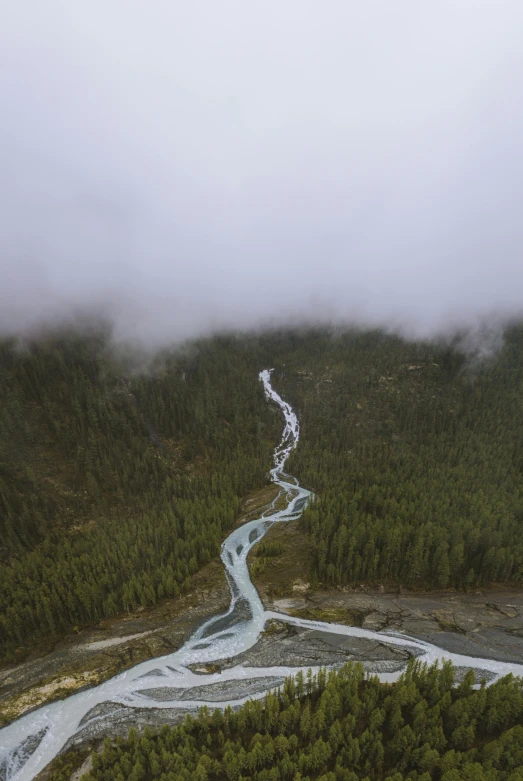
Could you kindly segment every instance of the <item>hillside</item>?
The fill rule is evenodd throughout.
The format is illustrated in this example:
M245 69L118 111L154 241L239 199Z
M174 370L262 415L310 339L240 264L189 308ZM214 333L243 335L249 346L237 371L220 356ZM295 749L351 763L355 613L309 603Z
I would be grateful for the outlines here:
M153 604L164 597L176 595L198 569L218 555L220 542L235 520L240 498L253 488L263 486L281 421L267 405L257 375L258 367L246 344L234 339L218 339L156 356L152 362L137 366L136 357L111 350L107 333L58 334L28 345L5 341L0 348L0 385L3 403L0 412L0 654L9 660L17 649L125 610Z
M318 493L317 502L303 515L303 529L312 536L313 578L332 584L368 582L424 587L468 587L498 582L522 583L523 573L523 328L508 329L502 350L489 360L475 361L455 348L426 343L411 344L379 333L347 334L332 338L320 333L310 338L291 353L275 375L275 384L297 407L303 424L300 444L288 463L289 471Z
M311 539L312 579L329 584L376 583L417 588L469 586L523 582L523 425L523 329L514 327L506 332L503 350L488 361L474 361L455 346L408 342L379 332L278 331L259 336L219 337L140 360L133 353L112 348L109 334L103 331L58 333L31 343L3 342L0 351L0 386L3 402L0 412L0 653L6 661L20 658L27 648L112 615L153 604L186 588L193 573L218 555L221 541L233 524L241 496L265 484L272 451L281 431L281 416L265 401L258 371L274 365L274 386L295 406L300 418L303 436L287 467L317 493L317 502L304 514L302 529Z
M337 672L321 672L315 677L301 673L294 679L288 679L282 689L266 696L265 701L248 702L235 712L229 706L224 713L203 708L197 719L187 716L182 726L163 726L158 733L148 729L141 738L133 728L127 740L105 741L102 753L94 753L92 770L82 778L86 781L113 781L150 779L196 781L251 779L255 781L277 781L281 779L320 779L324 781L431 781L521 781L523 762L523 700L521 679L507 677L487 688L473 689L474 674L470 671L459 685L453 688L457 675L451 664L427 669L415 661L395 685L381 685L376 677L366 680L361 665L348 665ZM52 777L57 781L69 779L75 756L56 761Z

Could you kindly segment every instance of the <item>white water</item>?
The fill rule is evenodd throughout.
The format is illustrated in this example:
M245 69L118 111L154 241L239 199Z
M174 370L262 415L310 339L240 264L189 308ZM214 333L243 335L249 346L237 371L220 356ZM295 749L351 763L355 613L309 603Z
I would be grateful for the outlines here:
M143 663L96 687L43 707L27 715L0 731L0 767L8 781L30 781L60 752L69 739L104 716L98 716L80 723L97 704L108 702L134 707L167 708L209 705L213 707L240 704L248 697L221 702L200 700L173 700L157 702L141 692L152 688L187 688L229 681L294 674L298 668L283 667L251 668L240 665L219 673L204 675L193 673L186 665L233 657L253 646L268 619L277 618L297 626L322 630L341 635L371 639L397 646L409 647L421 654L427 663L449 659L457 666L476 668L489 671L498 676L508 674L523 675L523 665L498 662L451 653L425 642L397 634L379 633L358 628L294 618L265 610L249 575L247 564L247 553L263 536L272 524L299 517L312 494L283 472L285 461L299 441L299 422L289 404L283 401L271 386L269 369L260 373L267 397L279 406L285 418L282 440L275 451L271 478L288 500L284 510L274 511L276 500L263 516L234 530L223 543L221 555L231 590L231 604L227 614L211 618L176 652ZM400 673L380 675L383 680L394 680Z

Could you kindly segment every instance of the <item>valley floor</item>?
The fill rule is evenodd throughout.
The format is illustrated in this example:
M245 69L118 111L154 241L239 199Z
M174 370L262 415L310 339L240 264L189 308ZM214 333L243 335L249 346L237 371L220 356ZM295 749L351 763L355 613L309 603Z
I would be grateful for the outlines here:
M453 652L503 661L521 662L523 658L523 591L493 590L466 594L455 592L418 594L307 589L305 579L297 578L286 596L268 596L263 584L257 583L267 609L300 617L361 626L369 629L401 632L417 638L431 641ZM254 668L275 665L301 666L343 663L351 659L362 661L369 672L393 672L403 667L411 654L404 648L360 638L345 637L320 630L300 628L272 619L255 645L239 656L201 667L201 672L219 672L239 664ZM162 625L152 628L155 621L161 622L160 608L148 614L128 617L125 631L141 629L143 633L114 646L108 643L120 637L123 625L113 627L106 633L104 655L125 654L126 658L150 658L156 655L155 648L178 647L205 616L215 613L218 605L225 607L228 602L228 590L221 584L213 593L201 591L197 602L187 603L196 596L188 594L186 605ZM130 727L142 728L179 723L191 709L180 707L165 709L122 707L107 703L97 707L100 719L70 741L65 748L65 762L76 768L81 765L88 751L99 746L104 737L126 736ZM279 686L283 679L253 678L212 684L217 699L252 696L268 685ZM71 670L71 657L76 653L78 675L103 655L82 656L93 643L69 647L63 657L62 675ZM17 672L21 684L29 672L33 677L53 664L59 669L58 651L48 657L19 667ZM62 759L58 757L39 777L38 781L51 781ZM290 525L273 531L285 533L292 540L299 532ZM477 676L489 680L491 675L478 669ZM186 691L187 698L197 697L197 690ZM457 668L458 681L466 668ZM160 688L157 695L160 701L165 692ZM206 699L212 699L211 691L207 690ZM23 694L14 700L22 702Z
M523 591L496 589L472 592L414 593L366 589L363 585L357 590L313 587L307 582L308 560L308 543L297 522L273 526L265 538L265 543L276 542L281 552L275 557L260 560L262 572L252 576L267 609L303 618L360 626L366 629L399 632L434 643L452 652L510 662L521 662L523 658ZM63 639L49 654L0 671L0 723L6 724L28 711L45 703L99 683L140 662L169 653L181 646L200 623L229 605L229 592L221 563L215 560L194 577L191 592L179 598L165 601L157 607L117 618ZM328 650L329 638L312 637L287 627L272 627L249 653L250 663L267 665L280 663L284 651L290 665L312 665L355 658L369 661L395 661L376 650L354 644ZM247 520L274 497L265 490L246 500L239 523Z
M70 695L82 689L96 685L141 662L170 653L180 647L200 624L213 615L225 610L229 606L230 594L221 561L216 560L204 567L192 578L191 589L187 594L163 601L158 605L106 620L88 629L72 634L57 642L50 652L34 650L28 659L17 665L0 669L0 728L26 713L44 704ZM276 487L270 485L244 498L237 523L241 524L255 517L269 505L277 494Z
M273 559L268 559L262 574L252 576L267 609L307 619L343 623L375 631L400 632L435 644L455 653L510 662L522 663L523 657L523 590L503 588L476 590L467 593L456 591L414 593L401 589L370 589L363 584L358 588L324 588L308 583L308 544L299 527L299 522L291 522L285 525L273 526L264 539L279 544L282 553Z

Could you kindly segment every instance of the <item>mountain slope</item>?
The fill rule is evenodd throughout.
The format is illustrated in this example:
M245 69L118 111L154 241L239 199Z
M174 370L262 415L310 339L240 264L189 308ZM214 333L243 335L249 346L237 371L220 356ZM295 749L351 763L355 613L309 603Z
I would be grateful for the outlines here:
M3 403L0 418L0 526L3 564L0 576L0 650L9 655L15 647L124 610L151 604L165 596L176 594L193 572L218 554L221 540L234 521L240 497L264 483L281 422L267 404L247 345L235 339L219 339L160 356L144 371L133 373L132 361L112 352L106 335L96 331L90 334L65 334L21 348L14 343L2 344L0 366Z
M314 576L329 583L386 582L421 587L471 586L499 582L523 582L523 328L507 330L503 349L489 361L473 362L457 349L428 343L412 344L378 333L346 334L333 339L321 335L292 354L275 376L275 384L300 409L302 432L300 443L287 468L318 493L318 500L302 521L314 544Z

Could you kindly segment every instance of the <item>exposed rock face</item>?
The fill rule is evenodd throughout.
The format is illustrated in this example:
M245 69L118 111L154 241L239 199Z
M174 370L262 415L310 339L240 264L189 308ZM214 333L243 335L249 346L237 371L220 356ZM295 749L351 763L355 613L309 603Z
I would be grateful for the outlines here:
M307 593L310 588L310 583L305 582L299 579L293 584L292 589L294 593Z
M238 699L255 695L261 692L265 692L269 688L277 687L284 683L284 677L270 676L265 676L258 678L246 679L242 681L225 681L187 689L179 688L157 688L142 691L143 696L161 702L173 700L191 701L204 700L212 702L222 702L228 699Z
M350 624L374 631L395 631L433 643L451 652L501 661L521 663L523 659L523 592L493 591L482 593L396 594L350 592L346 591L317 591L293 598L264 600L267 608L299 617Z
M293 667L314 667L326 665L341 665L348 661L362 661L369 671L393 671L402 667L413 656L413 651L403 647L388 645L384 637L384 642L345 636L314 629L305 629L281 622L269 622L263 635L251 649L223 663L222 670L239 664L252 667L286 666Z

